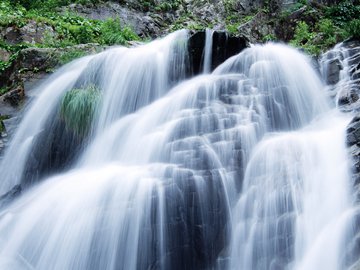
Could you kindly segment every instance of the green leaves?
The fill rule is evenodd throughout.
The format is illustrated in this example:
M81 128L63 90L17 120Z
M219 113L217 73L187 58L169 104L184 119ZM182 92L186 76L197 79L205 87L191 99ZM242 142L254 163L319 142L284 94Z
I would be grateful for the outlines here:
M122 28L121 25L120 20L119 18L113 19L111 18L107 20L101 25L100 32L100 43L102 44L111 45L118 44L122 45L126 44L127 41L136 40L140 40L139 36L129 27L126 27Z

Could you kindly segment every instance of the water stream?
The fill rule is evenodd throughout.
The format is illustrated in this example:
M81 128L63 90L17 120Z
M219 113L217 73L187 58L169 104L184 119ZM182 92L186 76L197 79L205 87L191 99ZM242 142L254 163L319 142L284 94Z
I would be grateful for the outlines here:
M270 44L253 46L226 61L210 74L213 31L207 31L203 74L186 80L188 67L187 31L179 31L161 40L134 48L114 48L97 55L83 58L62 68L43 85L42 93L26 114L0 166L3 173L0 189L3 193L19 183L28 188L20 197L0 211L0 269L25 270L40 270L191 269L344 269L344 240L354 211L345 143L345 129L352 116L338 112L325 91L325 87L308 57L285 45ZM85 109L79 105L64 106L64 97L75 88L87 98L90 86L96 89L94 115L85 134L79 132L63 111L70 108L74 119Z

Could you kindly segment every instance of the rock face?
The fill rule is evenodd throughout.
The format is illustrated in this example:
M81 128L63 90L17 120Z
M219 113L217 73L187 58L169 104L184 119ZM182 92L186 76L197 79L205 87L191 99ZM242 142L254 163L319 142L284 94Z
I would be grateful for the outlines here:
M332 87L341 88L338 96L338 106L344 111L352 111L359 112L360 108L359 100L360 90L359 71L360 73L360 41L353 39L344 42L340 47L341 50L339 62L335 61L330 62L327 82L336 84ZM360 201L360 115L358 112L347 127L347 134L346 141L351 162L350 164L351 168L352 184L357 205ZM346 251L347 249L349 251L343 259L345 265L348 269L355 270L359 269L360 265L360 232L359 228L360 224L360 214L358 211L352 221L352 227L348 229L346 244L347 243Z
M0 38L9 44L13 45L21 43L28 43L33 44L38 43L42 43L47 36L51 36L55 35L52 27L43 23L39 23L33 20L29 20L25 25L20 28L16 26L11 26L3 28L0 28Z
M211 56L211 71L215 69L219 65L232 56L238 54L244 49L248 47L248 41L245 37L240 37L232 36L227 33L223 31L216 31L213 33L212 42L213 42ZM189 42L189 52L192 70L192 74L196 75L202 72L205 46L206 35L205 31L200 31L191 35Z
M25 96L24 87L24 82L32 78L36 77L39 79L43 78L47 72L51 71L62 64L67 55L72 53L80 51L85 54L92 54L105 49L105 47L100 46L97 44L87 44L83 45L79 45L70 47L56 49L54 48L27 48L20 51L16 59L12 63L12 65L0 74L0 87L7 87L11 90L3 96L2 99L12 105L16 107Z
M360 201L360 115L356 115L353 119L348 126L347 131L347 140L346 142L349 150L349 154L351 158L352 180L353 189L356 196L356 202L359 203ZM360 247L360 213L354 216L352 223L352 228L349 228L347 236L347 250L349 250L348 254L343 258L345 266L352 270L357 270L360 266Z
M255 43L257 43L267 36L275 36L274 28L268 24L267 23L268 19L269 19L268 15L261 11L261 12L258 13L248 22L239 26L238 31L238 32L243 34L247 37L249 38L250 42Z
M337 100L337 104L342 111L358 111L360 108L360 79L360 41L355 39L350 39L338 45L333 49L326 53L324 55L321 61L322 71L324 81L328 84L331 92L332 90L334 97L336 94Z
M175 19L174 15L170 13L166 13L160 14L145 12L140 9L135 9L131 7L138 7L133 3L128 3L125 5L121 5L118 3L110 2L106 2L95 5L89 5L73 4L65 8L66 9L77 13L81 16L91 19L101 20L105 20L111 18L119 18L123 26L129 26L141 37L159 37L163 33L162 29L168 24L171 24Z

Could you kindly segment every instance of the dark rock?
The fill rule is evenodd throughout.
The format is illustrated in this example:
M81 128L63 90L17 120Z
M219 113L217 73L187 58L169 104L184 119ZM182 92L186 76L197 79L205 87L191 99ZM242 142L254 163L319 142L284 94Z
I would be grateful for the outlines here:
M352 179L352 184L354 188L358 200L360 201L360 186L359 188L360 180L360 115L356 115L349 124L347 128L346 135L346 143L348 147L348 151L352 162L351 161Z
M36 78L40 79L45 77L45 73L58 67L62 64L61 60L62 56L73 51L81 51L87 54L93 54L104 50L106 47L95 44L83 44L74 46L62 48L27 48L20 51L17 57L6 70L0 74L0 87L6 87L11 90L2 98L14 106L18 106L19 101L23 99L25 95L23 86L22 85L28 81Z
M9 27L3 28L1 32L1 38L6 42L11 45L14 45L22 42L20 31L17 27L13 26L11 26Z
M234 55L238 54L244 49L248 47L248 41L246 38L233 36L223 31L215 31L213 35L213 43L211 57L212 62L211 70L213 70L227 59ZM206 35L204 31L199 31L191 35L188 42L190 59L190 65L192 68L192 73L195 75L201 73L203 62Z
M24 86L21 84L11 90L3 96L3 100L13 106L18 106L23 99L25 95Z
M327 84L331 84L331 85L335 84L340 81L339 80L340 76L340 72L343 68L341 64L339 59L334 59L330 61L327 66L327 70L324 72L327 74L326 81Z
M356 105L355 103L359 100L359 96L356 90L357 89L351 89L347 91L341 91L338 96L338 100L337 101L338 105L342 111L351 111L356 108L355 107L354 105Z
M57 49L49 48L28 48L21 51L19 56L18 61L22 68L22 69L26 69L31 70L36 68L38 70L44 70L48 68L52 68L56 66L58 62L55 56L56 50Z
M3 195L0 196L0 209L12 202L12 201L20 195L21 195L22 191L22 187L20 185L16 185L9 191Z

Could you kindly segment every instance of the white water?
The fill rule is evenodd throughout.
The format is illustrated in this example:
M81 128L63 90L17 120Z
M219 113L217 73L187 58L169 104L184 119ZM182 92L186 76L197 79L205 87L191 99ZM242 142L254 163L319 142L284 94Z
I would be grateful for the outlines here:
M123 115L133 112L164 95L175 82L184 79L187 57L186 53L187 31L179 31L165 38L146 45L131 49L122 47L111 49L97 55L81 59L64 67L41 86L41 94L34 104L25 113L25 117L14 137L13 142L6 152L4 159L0 165L0 169L3 173L0 185L0 193L4 193L15 185L21 183L27 161L33 158L34 146L43 147L49 143L39 135L43 131L49 133L56 128L53 124L55 120L59 103L64 93L74 87L78 88L90 84L95 84L102 89L103 97L100 112L93 133L101 133L114 121ZM26 179L27 183L37 181L35 174L33 179Z
M211 72L212 60L213 39L214 30L210 29L206 29L205 34L206 35L205 42L203 65L203 73L206 74L210 73Z
M172 71L182 79L185 73L184 31L163 40L135 49L119 49L77 61L78 79L68 80L70 85L61 89L52 106L59 102L60 96L79 81L99 84L103 94L103 100L90 138L72 169L52 177L33 187L0 213L0 269L78 269L213 269L219 257L219 268L246 269L341 269L342 241L351 208L345 140L345 129L349 118L331 110L320 80L314 72L308 59L295 50L282 45L255 46L228 60L210 75L202 75L177 85L169 91L168 70ZM39 113L29 112L17 134L21 132ZM35 110L51 91L46 84L44 92L30 110ZM75 68L74 64L65 68L57 77L64 79L65 74ZM4 192L18 181L5 178ZM22 146L14 137L13 149L23 147L29 151L29 145ZM179 46L174 56L169 52L174 43ZM10 156L10 148L6 159L18 161L18 155ZM46 128L43 124L39 124L32 135ZM104 63L100 78L98 70L99 63ZM86 68L88 73L80 75ZM56 79L50 79L56 86Z

